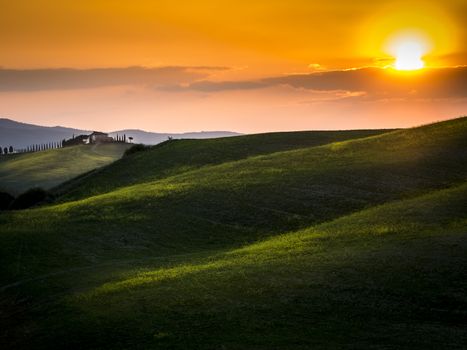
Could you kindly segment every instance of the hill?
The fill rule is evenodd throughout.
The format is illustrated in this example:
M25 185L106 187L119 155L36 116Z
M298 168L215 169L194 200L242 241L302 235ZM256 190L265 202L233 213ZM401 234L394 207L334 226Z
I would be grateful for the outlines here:
M77 178L57 188L57 194L64 194L65 200L84 198L91 195L107 192L120 187L160 179L206 166L244 159L255 156L327 144L334 142L378 135L390 130L355 130L353 131L314 131L270 133L204 140L177 140L167 141L148 150L120 160L85 177Z
M17 194L33 187L41 187L45 189L49 189L67 180L94 169L108 164L120 158L124 152L131 145L115 143L117 144L86 145L69 147L32 153L16 154L0 157L0 189L9 192L13 194Z
M5 147L13 146L16 149L21 149L36 144L47 144L50 142L59 142L65 139L70 139L74 135L89 134L93 131L61 127L60 126L52 127L47 127L23 123L4 118L0 118L0 146ZM110 136L125 135L133 137L135 143L140 143L152 145L165 141L170 137L178 139L201 139L219 137L235 136L240 134L226 131L179 133L162 133L148 132L140 130L120 130L110 133Z
M64 202L24 211L5 213L0 216L0 274L2 299L2 341L14 348L88 348L101 349L204 348L262 349L339 348L461 348L467 339L465 323L467 251L466 241L467 117L446 122L350 140L306 146L264 154L260 152L236 159L232 156L214 162L182 160L166 173L155 171L150 161L162 149L176 146L181 141L130 156L124 160L127 167L146 161L150 173L112 188L86 189L61 198ZM118 162L86 179L89 188L93 186L92 176L103 177L96 184L119 179Z
M212 349L222 346L226 348L263 349L395 348L399 349L428 348L462 349L467 340L466 322L467 310L465 271L467 264L467 215L464 209L467 205L467 183L451 189L435 192L409 200L400 201L357 213L337 220L236 249L190 257L134 263L121 272L85 291L74 293L67 304L77 313L68 321L71 331L63 333L84 344L111 349L116 343L133 348L138 338L137 348L195 348ZM62 344L70 344L67 337Z

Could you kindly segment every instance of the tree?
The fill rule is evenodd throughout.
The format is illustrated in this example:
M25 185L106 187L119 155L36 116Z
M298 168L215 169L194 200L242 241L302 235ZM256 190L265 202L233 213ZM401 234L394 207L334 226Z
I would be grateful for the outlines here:
M125 151L124 155L125 157L135 153L144 151L149 150L152 148L143 144L135 144Z
M0 155L3 154L3 149L4 148L0 147Z
M4 147L4 151L3 149L4 154L8 154L8 148L6 147Z
M13 153L14 151L14 150L13 146L10 146L9 149L9 153Z
M129 138L130 144L133 140L133 137L130 136Z

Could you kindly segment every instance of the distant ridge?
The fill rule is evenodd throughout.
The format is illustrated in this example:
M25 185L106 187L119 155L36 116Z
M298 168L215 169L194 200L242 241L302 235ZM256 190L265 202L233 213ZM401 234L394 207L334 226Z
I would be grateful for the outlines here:
M40 144L59 141L70 138L74 135L87 133L87 131L72 128L68 128L59 126L51 127L40 126L36 125L18 122L10 119L0 118L0 146L12 146L15 148L24 148L34 144Z
M55 142L70 138L74 135L91 133L92 131L59 126L49 127L24 123L5 118L0 118L0 146L12 146L15 148L24 148L31 145L51 142ZM125 135L133 137L135 143L142 143L152 145L165 141L168 137L189 139L187 138L200 139L234 136L239 135L239 133L224 131L219 131L179 133L156 133L133 129L128 129L111 132L111 136L127 134Z
M198 132L176 133L161 133L149 132L141 130L135 129L124 129L126 130L115 131L110 133L111 136L120 135L124 134L128 136L132 136L135 143L141 143L150 145L154 145L166 141L170 137L177 139L205 139L222 137L226 137L237 136L241 135L240 133L225 131L204 131Z

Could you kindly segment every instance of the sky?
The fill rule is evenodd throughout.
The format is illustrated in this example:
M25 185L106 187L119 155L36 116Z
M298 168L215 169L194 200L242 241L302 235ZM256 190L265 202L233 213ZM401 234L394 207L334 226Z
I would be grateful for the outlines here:
M25 122L46 125L60 125L107 131L128 128L165 132L179 132L209 130L228 130L248 133L285 130L379 128L407 127L457 117L467 113L467 0L423 1L381 1L245 0L230 1L222 0L79 0L0 0L0 116Z

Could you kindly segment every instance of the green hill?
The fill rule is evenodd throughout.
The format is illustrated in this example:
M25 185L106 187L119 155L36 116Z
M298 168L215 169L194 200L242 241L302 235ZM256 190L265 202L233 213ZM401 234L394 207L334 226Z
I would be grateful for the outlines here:
M259 155L328 144L334 142L378 135L390 130L352 130L350 131L315 131L271 133L201 140L174 140L157 145L143 153L135 154L131 157L122 159L87 176L80 177L60 186L57 190L58 194L65 194L64 200L79 199L113 190L120 187L145 182L152 181L171 176L208 165L219 164Z
M466 239L467 117L446 122L357 139L330 143L322 142L296 147L272 146L266 151L249 151L233 157L226 146L224 161L218 143L186 158L174 156L172 168L157 170L164 150L168 161L171 148L176 149L186 141L179 141L130 156L80 180L68 184L60 203L24 211L4 213L0 218L0 277L2 341L16 348L172 349L199 348L207 349L414 348L461 349L467 338L465 323L467 298L464 272L467 268ZM134 166L136 177L124 180L128 173L119 172ZM207 155L195 162L194 155Z
M76 146L33 153L19 154L0 157L0 189L16 194L20 193L32 187L41 187L49 189L81 174L110 163L121 157L123 153L129 146L124 144L103 144L99 145L90 145Z
M237 249L188 258L139 264L87 291L74 293L69 302L79 316L68 320L81 344L94 344L106 349L109 339L132 348L137 338L139 348L219 348L220 344L227 348L257 349L346 348L431 348L462 349L467 341L466 319L467 315L466 281L467 251L467 183L458 187L360 212L334 221Z

